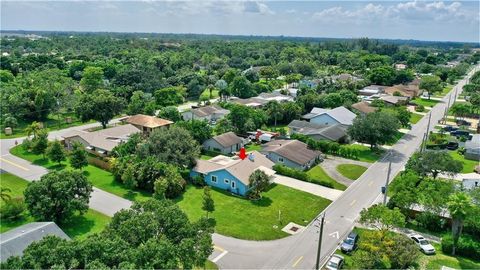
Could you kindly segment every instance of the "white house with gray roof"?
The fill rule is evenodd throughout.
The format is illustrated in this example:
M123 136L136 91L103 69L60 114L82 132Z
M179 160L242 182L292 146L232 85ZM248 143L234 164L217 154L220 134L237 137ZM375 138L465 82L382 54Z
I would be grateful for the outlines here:
M209 105L211 106L207 106L196 108L194 108L189 111L187 111L182 113L182 118L186 121L193 120L191 119L198 120L204 120L209 122L216 121L225 117L228 113L229 115L230 111L221 107L217 105Z
M321 158L321 152L319 151L310 149L307 144L297 140L276 140L267 143L263 145L261 152L274 163L284 165L293 168L303 170L307 169L316 164Z
M356 114L352 112L346 108L342 106L332 109L317 108L317 107L313 108L310 113L307 114L301 117L307 120L311 123L317 124L325 126L330 125L341 124L346 126L350 126L353 124L353 120L356 118Z
M309 137L316 140L326 140L340 142L344 142L348 141L348 137L347 132L348 126L340 124L326 125L322 125L304 121L297 120L293 120L288 126L290 135L295 134L301 134Z
M232 132L228 132L223 134L215 136L205 141L202 145L203 149L208 151L212 151L219 152L223 154L228 154L239 151L243 147L244 143L243 139Z
M14 256L21 256L26 248L35 241L39 241L46 236L51 235L59 237L67 240L71 239L53 222L32 222L18 227L10 230L4 233L0 234L0 246L1 258L0 258L2 262L6 261L9 257Z

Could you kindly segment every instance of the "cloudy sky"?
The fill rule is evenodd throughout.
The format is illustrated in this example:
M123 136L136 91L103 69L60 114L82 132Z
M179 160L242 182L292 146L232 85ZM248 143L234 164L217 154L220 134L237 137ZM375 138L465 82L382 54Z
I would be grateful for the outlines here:
M136 1L15 1L1 0L1 30L51 30L138 32L224 34L247 35L330 37L353 38L358 37L454 41L466 41L479 42L479 1L439 1L435 2L425 1L250 1L175 1L171 0L165 1L140 0Z

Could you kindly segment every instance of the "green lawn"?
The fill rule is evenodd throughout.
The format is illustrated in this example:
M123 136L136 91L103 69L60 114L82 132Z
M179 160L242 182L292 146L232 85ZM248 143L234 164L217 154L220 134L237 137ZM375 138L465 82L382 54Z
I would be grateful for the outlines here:
M215 98L218 98L219 96L219 91L217 89L213 89L212 91L212 95L210 98L210 93L208 89L205 89L202 93L200 97L200 100L206 99L207 100Z
M451 85L447 85L447 86L443 88L442 92L440 93L435 94L434 97L444 97L446 95L452 90L453 86Z
M472 260L460 257L454 257L444 254L441 249L441 245L437 243L432 243L436 250L436 255L420 255L416 269L441 269L442 265L456 269L480 269L480 262L475 262ZM353 259L351 254L345 254L339 250L336 250L335 254L340 254L345 258L345 262L344 269L357 269L359 268ZM359 235L359 241L362 242L362 234L368 230L364 229L356 228L354 229Z
M246 152L255 151L260 151L262 148L261 144L251 143L245 146L245 148Z
M414 103L418 105L423 105L425 107L432 107L436 105L436 104L440 102L441 101L430 99L424 99L419 97L413 100L412 99L412 103Z
M389 142L385 145L390 145L390 146L395 144L406 134L399 131L397 131L395 135L395 136L392 141Z
M349 179L354 180L358 179L367 169L366 167L354 164L339 164L336 169L340 174Z
M477 161L465 159L463 155L462 155L456 151L449 151L450 155L456 160L458 160L462 162L463 164L463 171L462 169L461 173L472 173L474 170L475 166L479 165L479 162Z
M321 181L323 182L327 182L333 185L333 188L340 190L346 190L346 186L338 182L332 178L327 174L325 172L322 167L318 166L316 166L306 172L312 180L313 183L318 183Z
M89 165L83 169L84 173L94 186L98 188L132 201L144 201L150 198L151 194L147 192L128 189L120 183L114 180L113 175L109 172L92 165ZM24 150L20 144L10 150L11 154L32 162L34 164L45 167L50 170L58 170L71 169L68 161L64 161L61 166L47 159L43 159L42 155L36 155Z
M411 113L410 119L410 123L415 124L420 121L423 117L424 115L419 114L415 113Z
M331 201L311 194L286 187L281 185L272 184L271 188L262 194L263 198L257 201L251 201L214 188L212 190L212 194L215 204L215 210L211 215L216 219L216 232L224 235L231 236L236 238L254 240L272 240L288 236L288 234L280 230L291 221L301 225L307 225L319 213L329 205ZM188 216L193 221L198 220L200 217L205 216L205 212L201 210L202 206L202 201L203 189L188 185L184 194L175 200L180 207ZM279 210L281 218L279 222Z
M87 124L83 122L76 118L76 116L72 113L68 113L60 116L60 117L56 115L52 115L52 114L48 116L47 120L43 121L45 127L49 131L57 130L80 125ZM0 139L5 139L21 137L26 136L25 129L32 122L18 121L18 126L13 129L13 135L6 135L4 132L4 126L1 126ZM65 121L66 117L72 117L72 123L67 124ZM86 123L92 123L96 121L91 121Z
M367 146L357 144L348 145L350 149L356 149L358 152L358 160L361 161L372 163L376 162L380 157L382 157L384 151L378 149L373 151Z
M104 215L93 210L89 209L87 213L82 216L76 215L65 223L59 225L66 234L73 238L84 238L90 234L97 233L103 230L110 220L110 217ZM11 190L10 195L13 197L23 197L23 193L29 183L23 179L8 173L2 173L0 176L0 186L3 188L8 188ZM27 223L34 222L34 218L26 211L24 214L23 218L16 221L10 221L2 220L0 224L0 232L2 233L9 230ZM3 205L4 201L0 201L0 205Z

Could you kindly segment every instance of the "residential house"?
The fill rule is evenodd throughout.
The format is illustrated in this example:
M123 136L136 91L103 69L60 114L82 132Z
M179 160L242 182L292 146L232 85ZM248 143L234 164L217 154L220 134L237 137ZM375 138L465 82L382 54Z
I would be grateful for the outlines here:
M377 85L371 85L364 87L365 88L359 90L359 95L364 96L368 96L377 95L383 93L386 87L387 86Z
M239 151L243 147L244 143L243 139L238 136L232 132L226 132L228 133L221 134L207 140L202 144L203 149L210 151L214 151L219 152L223 154L228 154Z
M396 63L395 65L394 63L394 68L397 70L405 70L407 67L407 65L402 63Z
M211 106L207 106L196 108L194 108L189 111L183 112L182 114L182 118L186 121L193 120L191 119L198 120L204 120L209 122L216 121L223 118L226 115L230 113L230 111L221 107L217 105L209 105Z
M0 234L0 251L1 255L0 258L1 262L5 262L9 257L16 256L21 256L23 252L28 246L34 242L39 241L46 236L51 235L59 237L67 240L71 239L53 222L32 222L20 226L10 230L4 233Z
M153 130L161 128L169 128L167 127L174 123L173 122L169 120L164 119L153 116L145 115L141 114L137 114L126 119L126 122L133 125L139 129L146 135L150 134Z
M307 169L315 165L321 158L322 152L310 149L307 144L297 140L276 140L267 143L263 145L262 153L274 163L284 165L293 168L303 170Z
M348 126L340 124L328 125L322 125L304 121L297 120L293 120L288 126L290 135L295 134L301 134L309 137L316 140L326 140L340 142L344 142L348 141L348 136L347 132Z
M363 79L347 73L342 73L342 74L331 76L332 81L335 82L339 81L342 82L356 82L363 81Z
M316 79L310 80L304 79L299 81L299 86L303 86L314 89L315 88L321 83L322 83L322 80L320 79Z
M74 142L78 142L82 144L88 152L98 156L109 156L114 147L115 147L121 143L127 141L131 135L142 132L141 130L134 126L130 124L125 124L114 127L91 132L75 130L68 133L62 136L64 140L65 145L67 149L72 150Z
M311 110L311 112L301 117L307 120L312 123L326 126L327 125L331 125L340 124L348 126L352 125L353 121L356 117L356 114L350 111L346 108L342 106L332 109L316 108L316 107Z
M465 150L464 157L467 159L480 161L480 134L473 134L471 140L466 141L465 144Z
M298 93L299 89L297 88L287 87L289 88L283 88L274 90L273 92L276 93L286 93L290 96L294 98L296 98L296 97Z
M231 102L242 105L255 108L260 108L267 104L268 102L272 101L276 101L281 103L284 102L293 101L294 99L293 97L288 95L284 95L279 92L272 92L270 93L262 93L258 96L245 99L237 98L235 97L230 99Z
M386 88L384 92L387 94L392 95L400 94L402 96L411 98L419 96L420 92L420 90L419 86L415 83L411 83L407 84L402 84L396 85L389 87Z
M287 102L292 101L294 100L292 96L281 94L283 93L277 92L273 92L269 93L263 93L259 94L257 98L260 98L266 100L267 102L272 101L276 101L281 103L283 102Z
M263 155L256 151L251 151L243 161L237 156L233 157L229 157L221 155L215 157L209 160L197 160L196 166L192 170L190 173L190 177L195 177L199 176L203 178L206 184L236 194L243 196L247 195L250 188L249 185L250 183L249 178L252 173L257 170L261 170L271 177L276 172L272 170L274 163Z
M374 112L378 109L370 105L370 103L365 101L361 101L354 104L352 104L352 106L353 110L358 112L363 115Z
M471 190L475 188L480 188L480 177L476 177L478 178L463 178L462 181L462 188L466 189L467 190Z
M384 95L382 95L378 98L381 100L387 105L396 106L405 105L408 103L409 99L408 97L400 96Z
M261 72L259 71L265 66L250 66L250 67L242 71L242 75L245 75L247 72L252 71L257 73Z

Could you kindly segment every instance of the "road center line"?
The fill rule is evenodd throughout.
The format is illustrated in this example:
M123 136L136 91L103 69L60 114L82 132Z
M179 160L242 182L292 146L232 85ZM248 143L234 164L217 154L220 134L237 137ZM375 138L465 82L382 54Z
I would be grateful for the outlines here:
M356 202L356 200L353 200L350 204L350 206L353 206Z
M10 164L23 170L28 171L29 171L29 169L15 163L6 159L0 157L0 161L1 160Z
M368 185L369 187L372 186L373 182L374 181L370 181Z
M226 250L224 250L221 254L214 258L212 261L214 263L218 262L223 256L224 256L229 252Z
M295 268L298 264L303 258L303 256L300 256L294 263L292 266L292 268Z

